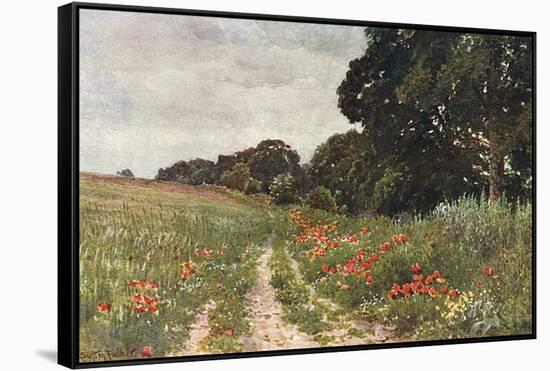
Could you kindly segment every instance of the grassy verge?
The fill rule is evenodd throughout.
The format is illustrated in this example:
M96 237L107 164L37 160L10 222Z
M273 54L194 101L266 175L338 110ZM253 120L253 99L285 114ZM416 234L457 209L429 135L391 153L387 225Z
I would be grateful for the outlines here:
M400 331L415 335L417 339L435 339L506 335L529 333L531 329L531 204L517 205L504 202L492 203L465 198L449 205L442 206L423 219L414 219L406 224L398 224L387 218L348 218L315 210L301 209L290 213L297 228L290 250L297 261L306 283L314 286L319 294L339 304L351 313L359 314L369 321L384 322L396 325Z

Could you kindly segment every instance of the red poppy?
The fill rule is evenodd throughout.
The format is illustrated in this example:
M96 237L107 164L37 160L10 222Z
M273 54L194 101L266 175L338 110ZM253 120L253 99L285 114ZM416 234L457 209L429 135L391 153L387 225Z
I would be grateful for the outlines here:
M440 272L438 271L434 271L433 273L433 277L437 279L437 278L441 278L442 276Z
M494 274L494 270L493 269L489 267L485 267L483 271L484 274L490 277L491 276Z
M443 294L449 293L447 292L449 291L447 286L444 286L440 288L440 292Z
M128 285L132 287L136 287L139 283L140 282L136 280L133 280L129 281Z
M330 267L330 273L334 273L332 274L336 273L336 267L332 266L334 267Z
M440 297L440 293L438 291L435 287L431 287L428 292L431 297Z
M330 266L329 265L325 263L325 264L322 265L322 270L326 273L328 273L330 269Z
M394 289L390 290L388 294L391 299L396 299L398 295L398 291Z
M482 287L483 283L483 281L481 280L475 280L474 283L477 287Z
M135 307L135 312L138 314L142 313L147 311L147 307L140 305L139 305Z
M367 270L364 272L364 276L368 278L369 276L370 278L371 272L368 270Z
M372 285L373 282L372 277L369 276L367 279L367 280L366 284L368 285Z
M421 272L422 269L419 263L416 263L412 265L411 268L414 273L417 274L420 272Z
M134 294L134 299L135 303L139 303L137 304L144 302L144 296L140 294L136 294L138 293Z
M225 335L229 337L232 337L233 335L233 329L229 329L225 331Z
M145 287L147 283L147 281L145 280L140 280L139 285L142 287L140 288L145 288Z
M423 280L423 275L421 274L413 274L413 276L412 276L414 281L418 281L419 282Z
M382 249L386 251L390 249L391 247L391 246L390 242L384 242L381 246Z
M425 281L425 283L429 285L433 283L434 280L432 275L428 275Z
M158 287L158 285L156 281L150 281L149 283L149 287L153 289L157 289Z
M381 258L385 257L385 251L381 251L379 254Z
M449 296L453 298L459 297L457 296L459 295L457 290L455 289L453 289L449 291Z
M144 346L141 350L140 354L141 354L142 357L147 357L147 358L152 356L152 347L150 346Z
M110 304L106 302L100 302L97 307L97 310L100 312L109 312L111 309L111 304Z
M378 255L374 254L372 254L371 257L372 261L377 262L378 260Z
M190 269L192 268L190 263L189 262L185 262L183 265L184 268L188 270L192 270Z

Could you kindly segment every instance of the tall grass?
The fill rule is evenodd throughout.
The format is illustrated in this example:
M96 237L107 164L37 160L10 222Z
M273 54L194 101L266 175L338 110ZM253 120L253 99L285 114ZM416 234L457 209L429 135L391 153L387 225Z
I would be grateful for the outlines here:
M218 291L229 285L236 293L239 301L251 282L240 282L241 271L250 269L250 262L257 256L251 252L266 239L270 229L265 213L259 208L238 197L224 196L212 197L199 194L186 194L82 180L80 188L80 345L82 361L90 361L117 358L139 357L141 346L152 346L154 356L162 356L180 350L185 342L188 330L198 310ZM133 296L136 292L160 297L159 311L136 314ZM157 281L158 290L136 288L128 285L131 280ZM197 272L187 279L180 276L180 264L191 261ZM111 303L111 311L97 311L99 302ZM202 256L204 249L213 251L210 257Z

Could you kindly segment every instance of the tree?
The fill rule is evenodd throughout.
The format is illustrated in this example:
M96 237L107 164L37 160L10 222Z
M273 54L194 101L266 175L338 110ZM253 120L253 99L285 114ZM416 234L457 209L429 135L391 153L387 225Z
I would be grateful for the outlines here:
M506 163L523 138L531 142L532 115L531 111L532 89L532 39L527 37L478 34L464 34L445 37L445 42L441 42L441 37L429 37L416 31L411 38L410 43L416 51L412 59L413 68L404 81L398 92L398 96L404 101L413 102L418 109L425 110L436 107L443 111L446 119L443 124L454 127L457 131L457 141L464 145L474 145L479 153L485 156L489 175L489 196L491 200L499 199L506 184ZM444 45L436 50L432 46ZM435 53L441 56L434 60Z
M252 176L262 182L262 191L266 192L269 190L269 186L278 175L288 173L296 180L301 181L304 174L299 164L300 158L299 154L283 141L274 139L269 139L261 141L255 148L255 151L248 163Z
M368 153L368 142L364 136L355 130L351 130L347 132L335 134L328 138L327 141L318 146L313 156L308 172L312 185L326 187L335 198L338 205L345 205L351 210L355 210L365 208L364 199L361 199L357 191L357 178L354 169L358 162L367 161Z
M218 183L219 178L216 172L216 167L214 162L199 158L187 162L185 161L179 161L169 167L159 169L157 174L156 179L168 181L175 181L193 185L197 185L205 183L208 184Z
M322 186L318 186L311 190L306 200L306 204L312 208L320 209L326 211L333 212L337 210L337 206L335 198L331 194L330 190Z
M238 190L248 194L260 192L261 183L255 179L250 176L250 172L246 164L242 163L236 163L233 168L229 171L224 172L221 177L221 183L229 188Z
M410 31L387 29L367 28L366 33L370 45L362 57L350 62L350 68L337 91L339 108L351 123L359 123L363 128L362 136L368 149L368 155L364 154L360 160L354 162L349 176L356 180L355 192L363 199L362 203L368 208L386 214L393 214L403 210L426 211L445 198L455 198L464 193L478 193L483 187L483 182L475 166L481 161L469 147L455 144L455 133L458 129L444 125L444 113L437 107L432 107L428 110L419 109L415 104L401 99L397 94L414 65L414 50L410 45ZM447 40L442 39L441 49ZM436 37L440 32L431 35Z
M276 176L269 188L270 194L273 198L275 204L287 204L299 202L298 195L293 176L289 173L284 173Z
M116 175L120 177L131 178L136 178L131 170L126 168L119 171L117 171Z
M367 176L358 188L367 193L374 192L376 181L384 179L378 190L387 189L389 184L399 187L399 196L390 203L370 201L384 209L405 209L426 210L444 198L453 198L463 193L479 193L486 185L485 172L490 174L489 180L492 198L498 197L503 166L502 153L509 153L504 137L510 138L515 129L529 135L524 125L507 125L514 128L490 133L486 110L474 98L480 91L485 95L484 86L489 84L487 76L502 76L489 71L495 64L494 57L482 59L481 64L486 63L485 68L472 66L477 64L472 51L479 48L468 44L469 35L441 32L367 28L366 33L369 43L365 55L351 62L345 79L338 89L339 107L351 123L361 123L366 140L371 144L371 160L375 167L369 167L379 174ZM497 84L502 99L508 96L516 103L500 107L503 112L517 112L516 121L529 122L529 112L517 108L528 106L529 83L522 80L529 74L529 67L522 76L517 67L511 68L506 79L521 81L521 93L511 88L509 83ZM524 45L517 47L512 59L526 67L528 48ZM354 176L359 179L369 171L363 164L357 164ZM497 54L495 43L482 48L486 55ZM499 35L497 44L507 45L515 43ZM475 119L483 123L484 133L472 123ZM475 78L483 69L485 78ZM480 115L473 112L486 112ZM493 104L496 98L491 97Z

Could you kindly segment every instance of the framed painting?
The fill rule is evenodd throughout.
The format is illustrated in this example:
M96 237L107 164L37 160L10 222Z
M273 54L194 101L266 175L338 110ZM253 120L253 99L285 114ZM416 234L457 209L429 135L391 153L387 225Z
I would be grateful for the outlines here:
M535 32L480 29L82 3L72 3L59 8L59 322L59 364L73 368L370 349L535 338Z

